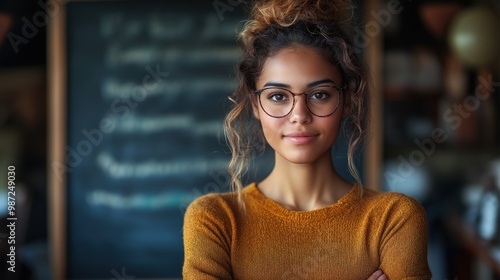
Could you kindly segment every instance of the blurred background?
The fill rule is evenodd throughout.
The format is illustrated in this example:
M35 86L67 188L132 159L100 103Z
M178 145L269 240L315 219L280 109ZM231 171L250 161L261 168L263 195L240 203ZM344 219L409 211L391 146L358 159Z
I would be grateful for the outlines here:
M0 279L180 279L182 262L182 220L187 204L204 193L227 191L228 176L225 169L229 156L221 128L222 119L229 106L227 98L234 86L234 67L241 54L235 35L246 15L246 4L231 0L169 2L163 1L92 1L0 0L0 183ZM366 185L374 190L402 192L419 200L426 209L429 225L429 261L434 279L500 279L500 2L496 0L445 0L431 1L391 0L358 1L355 8L354 51L365 58L371 71L373 90L371 104L371 130L359 163ZM260 178L272 168L272 154L268 151L257 160L250 172L251 181ZM336 164L344 176L349 177L345 164L345 139L342 135L333 151ZM12 244L14 249L15 273L8 270L13 264Z

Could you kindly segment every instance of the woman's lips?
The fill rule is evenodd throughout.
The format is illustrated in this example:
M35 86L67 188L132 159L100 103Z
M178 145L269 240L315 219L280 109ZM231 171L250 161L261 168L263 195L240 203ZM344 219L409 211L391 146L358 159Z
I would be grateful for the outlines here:
M284 139L294 143L297 144L305 144L315 140L319 134L311 132L293 132L284 135Z

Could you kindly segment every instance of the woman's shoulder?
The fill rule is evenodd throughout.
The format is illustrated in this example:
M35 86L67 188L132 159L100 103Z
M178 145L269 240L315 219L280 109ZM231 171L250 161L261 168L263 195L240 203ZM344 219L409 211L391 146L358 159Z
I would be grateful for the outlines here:
M365 206L359 210L363 213L359 215L370 221L375 221L373 229L383 231L382 240L386 241L396 235L402 235L402 243L409 241L413 237L417 237L423 240L426 238L428 230L428 223L424 207L415 199L404 194L393 192L378 192L367 190L364 196ZM399 245L404 246L403 244Z
M233 200L237 199L234 194L229 192L225 192L223 193L211 193L205 194L197 198L191 202L186 211L189 212L208 212L221 211L225 209L226 207L230 207L234 204Z
M362 200L365 205L371 208L392 212L396 214L425 213L423 206L415 199L411 197L401 193L393 192L384 192L365 189L363 193Z
M225 193L209 193L195 199L187 208L184 215L184 232L199 231L207 228L213 231L224 233L230 232L230 226L234 219L234 214L232 210L228 205L226 200L223 198L228 195Z
M238 201L238 196L236 192L229 192L217 193L211 193L205 194L197 198L192 202L189 205L186 210L186 215L191 214L196 214L200 213L209 214L214 214L219 216L224 215L229 215L233 216L236 212L240 210L240 205ZM250 184L243 189L243 200L245 194L249 192L254 184Z

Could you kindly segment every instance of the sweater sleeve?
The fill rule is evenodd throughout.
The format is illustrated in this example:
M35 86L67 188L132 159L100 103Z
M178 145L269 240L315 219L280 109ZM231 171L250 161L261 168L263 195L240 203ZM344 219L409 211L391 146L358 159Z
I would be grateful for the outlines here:
M380 242L380 269L387 275L390 280L408 279L417 280L431 279L431 273L428 264L427 256L428 236L428 229L426 217L423 207L415 200L406 196L402 196L397 204L389 208L388 213L388 218L385 225L381 225L384 229L383 236Z
M202 197L196 200L187 208L184 220L183 232L184 246L184 250L183 279L187 280L192 279L232 279L230 256L230 221L225 221L226 214L222 207L218 206L217 196L213 194Z

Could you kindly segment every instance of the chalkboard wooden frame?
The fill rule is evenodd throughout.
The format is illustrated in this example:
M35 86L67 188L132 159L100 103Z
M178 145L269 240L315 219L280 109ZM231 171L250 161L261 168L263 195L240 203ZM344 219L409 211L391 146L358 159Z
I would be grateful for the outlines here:
M65 91L66 87L66 80L65 15L66 17L65 5L55 0L49 1L58 11L49 22L47 33L49 47L47 52L48 82L48 90L49 94L48 101L49 111L48 134L49 139L48 146L48 184L50 192L49 195L48 212L50 216L49 220L49 244L51 244L51 267L53 279L58 280L62 280L66 278L66 234L65 230L66 226L66 178L65 174L57 174L52 167L53 166L65 162L65 158L64 149L66 141L66 115L65 111L66 95Z

